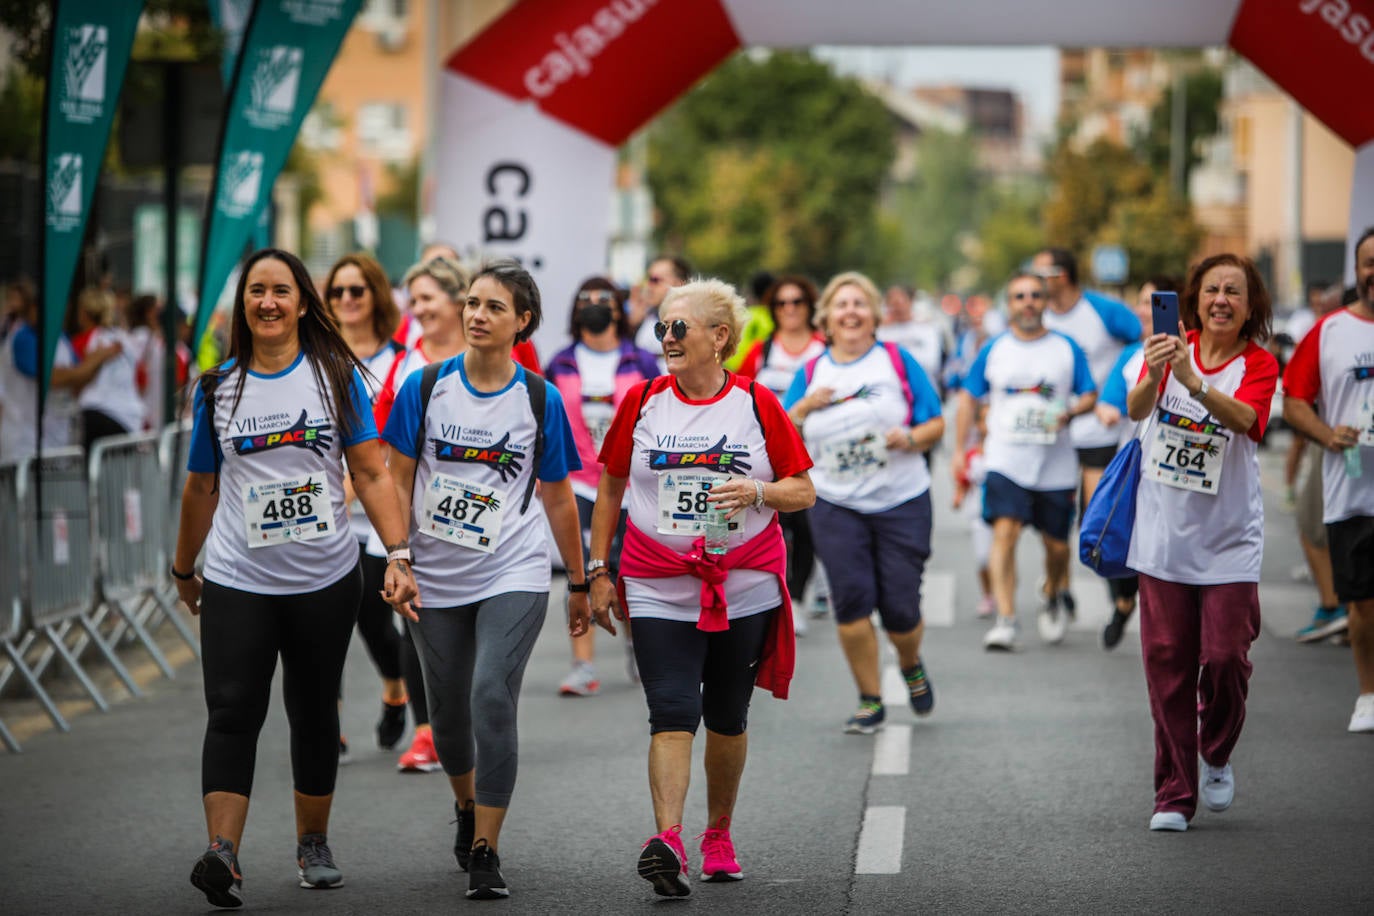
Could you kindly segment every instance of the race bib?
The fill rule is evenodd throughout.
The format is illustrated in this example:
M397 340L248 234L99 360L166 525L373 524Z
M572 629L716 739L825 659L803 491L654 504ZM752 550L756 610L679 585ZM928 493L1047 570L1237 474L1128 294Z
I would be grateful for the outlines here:
M247 543L250 548L273 546L294 541L312 540L326 536L335 530L331 495L327 481L308 477L273 481L249 482L242 487L242 495Z
M605 438L609 431L613 417L609 415L602 417L585 417L585 423L591 438L595 451L599 454L604 443Z
M1360 408L1356 423L1359 432L1358 445L1365 447L1374 447L1374 393L1371 393L1365 400Z
M483 553L491 553L495 548L504 516L506 493L499 489L469 482L445 474L436 474L426 489L422 503L422 514L419 529L423 534Z
M1023 393L1010 396L1004 404L1002 414L1002 431L1009 443L1027 445L1051 445L1056 441L1059 432L1058 421L1064 410L1063 405L1055 401L1048 401L1036 394Z
M662 534L695 536L704 533L705 523L712 504L707 501L713 483L726 479L721 475L713 472L668 471L659 473L658 492L658 518L657 531ZM729 525L731 532L738 530L739 522L731 521Z
M819 465L826 474L841 482L853 482L886 467L888 463L888 452L884 435L877 431L868 431L856 437L822 442L820 448Z
M1158 425L1149 446L1147 473L1148 477L1168 486L1190 491L1215 495L1218 490L1228 440L1221 436L1184 430L1176 427Z

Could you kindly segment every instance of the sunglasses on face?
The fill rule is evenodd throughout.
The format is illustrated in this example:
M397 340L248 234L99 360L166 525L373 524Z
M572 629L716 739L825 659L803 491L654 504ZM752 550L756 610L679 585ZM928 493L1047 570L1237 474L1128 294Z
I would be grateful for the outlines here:
M664 340L670 331L675 339L680 341L684 339L688 330L693 326L688 324L681 318L668 323L659 321L654 324L653 329L655 338L660 342ZM719 325L709 325L706 327L715 327Z
M364 295L368 288L363 285L350 285L346 286L333 286L328 291L328 298L331 300L341 299L346 291L353 299L361 299Z
M1043 293L1039 291L1031 291L1027 292L1019 292L1011 294L1009 298L1016 301L1027 300L1038 300L1043 298Z
M795 298L781 299L774 300L774 306L779 308L791 306L800 306L804 307L808 305L807 299L801 298Z
M615 295L609 291L582 291L577 294L576 298L579 303L589 303L601 305L614 305L616 300Z
M1065 272L1063 268L1057 267L1051 267L1033 270L1033 274L1043 279L1050 279L1062 276Z

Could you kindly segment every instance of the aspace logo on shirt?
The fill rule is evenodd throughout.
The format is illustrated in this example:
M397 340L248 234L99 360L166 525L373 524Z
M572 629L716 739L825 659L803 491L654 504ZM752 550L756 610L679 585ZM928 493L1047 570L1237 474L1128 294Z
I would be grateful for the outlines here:
M1038 395L1047 400L1054 400L1056 388L1052 383L1042 381L1034 386L1022 387L1007 386L1004 390L1004 394L1011 396L1022 394L1027 394Z
M458 438L462 428L444 423L441 427L441 435L446 438L431 438L436 460L443 462L470 463L486 466L498 472L503 483L520 475L526 455L525 450L511 447L509 431L494 444L487 446L468 445L449 440Z
M327 433L331 427L327 419L307 423L307 411L303 408L295 423L287 429L264 433L255 432L261 427L275 423L285 418L288 414L275 414L264 417L251 417L232 421L234 429L231 440L235 453L240 455L289 446L307 449L322 457L334 438Z
M726 450L727 437L723 435L715 444L706 447L707 438L698 436L663 435L657 437L658 448L648 449L649 468L656 470L695 468L744 475L752 468L747 460L751 453L745 448Z
M1199 420L1161 408L1159 412L1159 423L1191 432L1209 436L1218 436L1229 439L1229 434L1224 427L1209 414L1204 420ZM1199 443L1196 447L1202 447Z
M1374 365L1358 365L1350 368L1350 370L1353 380L1358 381L1366 381L1374 378Z

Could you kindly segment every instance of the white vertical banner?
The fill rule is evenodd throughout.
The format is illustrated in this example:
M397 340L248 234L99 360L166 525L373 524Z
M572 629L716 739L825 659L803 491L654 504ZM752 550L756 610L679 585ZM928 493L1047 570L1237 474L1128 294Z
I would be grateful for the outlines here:
M487 257L514 257L533 275L542 295L543 322L533 339L542 360L566 344L571 299L582 279L605 270L609 222L608 202L616 160L615 148L543 115L538 109L495 92L451 70L443 79L441 135L436 160L435 236L455 245L470 264Z
M1352 190L1349 231L1345 263L1345 286L1352 286L1355 282L1355 262L1353 246L1366 229L1374 227L1374 140L1357 149Z

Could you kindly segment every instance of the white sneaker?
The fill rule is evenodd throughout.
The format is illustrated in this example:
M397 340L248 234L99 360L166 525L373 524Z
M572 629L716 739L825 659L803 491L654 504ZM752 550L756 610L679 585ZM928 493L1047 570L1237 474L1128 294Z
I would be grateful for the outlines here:
M1219 812L1227 810L1234 800L1235 786L1233 770L1229 763L1221 767L1214 767L1202 760L1201 769L1201 794L1204 804L1210 811Z
M809 628L806 615L801 606L800 602L794 602L792 608L792 615L794 627L794 634L798 637L804 637L807 633Z
M1068 626L1068 615L1060 605L1058 596L1042 597L1042 603L1037 615L1037 628L1040 638L1047 644L1056 645L1062 642L1067 634Z
M596 694L599 690L600 683L594 667L590 662L579 661L574 663L570 672L563 680L559 688L560 695L588 697Z
M1015 619L1006 617L998 616L992 627L985 635L983 639L983 645L986 650L993 651L1014 651L1017 631Z
M1163 831L1182 832L1187 830L1188 826L1187 820L1181 813L1172 811L1163 811L1154 813L1150 821L1149 827L1150 831Z
M1354 710L1348 728L1349 732L1356 733L1374 733L1374 694L1362 694L1357 699Z

